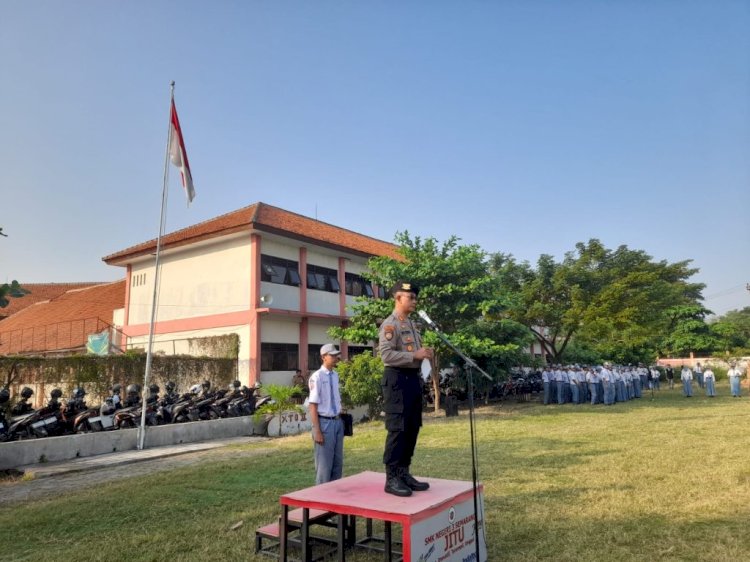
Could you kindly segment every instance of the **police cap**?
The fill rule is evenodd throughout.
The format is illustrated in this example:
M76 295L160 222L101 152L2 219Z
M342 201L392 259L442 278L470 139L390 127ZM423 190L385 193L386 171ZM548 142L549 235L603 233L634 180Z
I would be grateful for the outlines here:
M395 283L391 290L391 294L395 296L396 293L401 292L410 292L418 296L420 289L416 284L409 282L403 281L399 281Z

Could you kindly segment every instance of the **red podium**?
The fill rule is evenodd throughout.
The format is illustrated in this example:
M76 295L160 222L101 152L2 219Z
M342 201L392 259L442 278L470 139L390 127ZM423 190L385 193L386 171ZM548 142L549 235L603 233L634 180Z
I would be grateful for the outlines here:
M480 560L476 561L476 547L474 533L474 503L472 482L427 478L418 478L430 483L430 489L405 498L384 493L385 474L369 471L335 481L282 495L280 499L282 510L280 529L279 559L283 562L287 561L290 508L302 508L306 520L309 510L324 510L338 515L338 560L344 561L346 546L357 548L357 544L348 544L345 535L346 525L354 525L354 518L358 517L385 522L384 554L387 561L393 559L390 537L390 523L396 523L402 526L402 561L407 562L486 562L487 557L484 537L483 520L479 521L479 546ZM309 521L303 520L302 529L303 560L309 558L307 546ZM480 483L477 491L480 516L483 512L483 487Z

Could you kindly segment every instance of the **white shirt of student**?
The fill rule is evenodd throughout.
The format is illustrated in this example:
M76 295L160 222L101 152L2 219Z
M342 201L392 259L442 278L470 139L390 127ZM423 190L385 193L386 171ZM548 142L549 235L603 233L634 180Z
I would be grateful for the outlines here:
M741 377L741 373L740 369L736 368L730 368L727 373L728 378L729 377Z
M703 374L704 374L704 380L714 380L715 376L713 372L710 368L707 368Z
M314 403L318 405L318 414L321 416L331 417L338 414L342 411L340 394L339 389L339 378L336 371L328 371L325 367L321 367L318 371L314 372L310 377L308 384L310 391L308 399L310 403ZM333 385L333 393L330 386ZM331 400L332 396L334 401Z
M685 381L688 380L693 380L693 376L692 371L688 368L684 368L681 372L681 380Z

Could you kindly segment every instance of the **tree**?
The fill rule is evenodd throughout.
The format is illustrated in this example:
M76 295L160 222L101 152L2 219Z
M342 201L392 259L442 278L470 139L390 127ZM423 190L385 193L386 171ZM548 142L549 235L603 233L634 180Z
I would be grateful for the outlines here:
M420 287L419 305L461 349L478 361L492 361L493 366L529 360L520 349L531 340L523 330L508 328L516 323L512 320L498 321L506 304L499 290L497 280L489 273L486 255L477 245L460 245L458 238L452 237L442 244L433 238L411 237L407 231L395 236L401 258L375 257L368 262L369 272L365 276L379 286L388 289L398 280L409 280ZM393 311L393 301L389 299L370 299L361 297L353 307L354 314L346 328L334 327L328 331L332 337L358 343L377 341L379 324ZM451 351L433 332L423 332L425 345L437 349L432 375L433 392L439 397L439 369L454 359ZM435 409L439 409L439 401L435 399Z
M711 333L709 327L705 321L705 316L711 312L700 305L682 305L673 307L667 312L672 319L662 341L661 347L663 354L681 356L687 355L692 351L706 351L711 350L719 344L716 339Z
M577 243L575 251L566 253L562 261L556 262L552 256L543 254L533 268L528 262L518 263L511 255L495 254L490 260L494 274L505 291L511 294L509 316L529 328L552 362L562 362L568 345L575 340L578 349L585 349L590 353L622 362L651 360L660 348L664 334L674 326L676 306L700 306L702 284L687 281L698 270L690 267L690 260L673 263L653 261L652 257L640 250L632 250L624 245L609 251L597 238L584 243Z
M0 308L6 308L9 304L9 298L19 298L31 292L20 286L20 284L15 280L9 284L7 283L0 285Z
M750 307L746 307L741 310L733 310L718 318L709 324L709 328L716 341L716 350L720 350L726 354L741 355L746 355L750 350Z
M384 368L381 360L377 357L373 357L371 352L367 351L357 355L353 359L339 363L337 367L341 383L341 397L344 404L348 407L363 405L368 405L368 414L370 418L376 417L382 406L381 383Z

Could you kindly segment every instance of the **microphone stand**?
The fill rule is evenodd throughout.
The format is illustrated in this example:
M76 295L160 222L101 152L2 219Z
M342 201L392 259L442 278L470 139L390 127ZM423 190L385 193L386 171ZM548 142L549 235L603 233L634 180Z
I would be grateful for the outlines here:
M475 552L477 561L481 562L480 556L479 539L479 507L477 486L478 478L478 462L476 446L476 431L474 417L474 398L473 369L480 373L491 382L493 381L492 377L482 369L468 356L460 349L450 341L447 337L431 320L428 325L433 332L457 355L464 361L464 367L467 373L467 377L469 393L469 410L470 432L471 436L470 443L472 463L473 504L475 520L474 526ZM484 520L482 530L483 536L485 532ZM485 534L485 548L486 546L486 536Z

